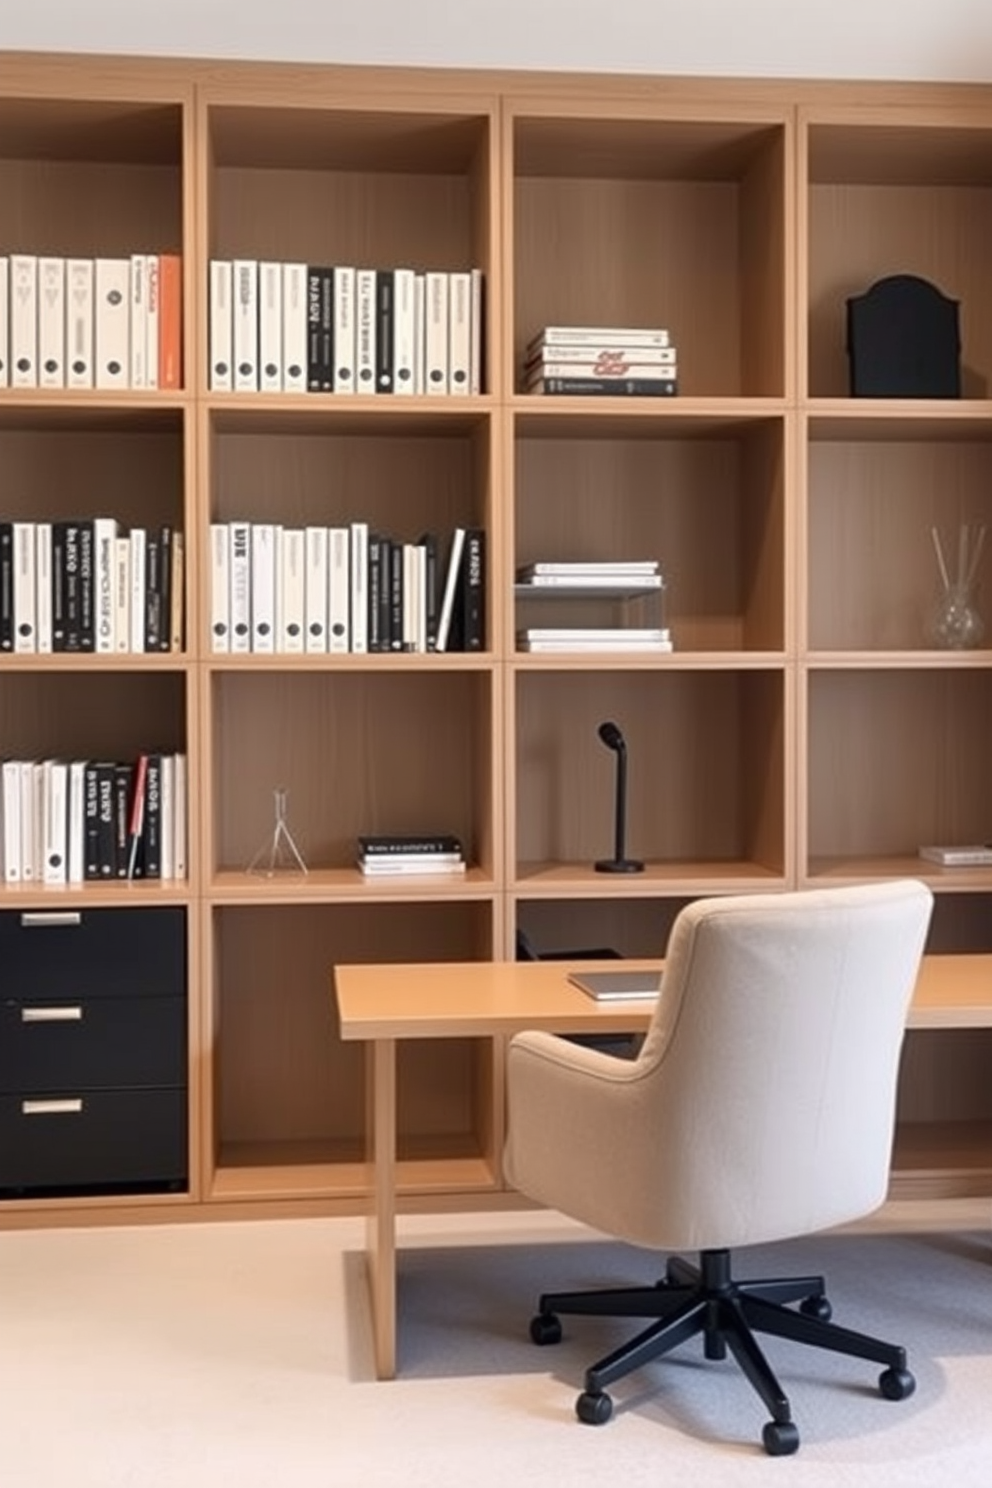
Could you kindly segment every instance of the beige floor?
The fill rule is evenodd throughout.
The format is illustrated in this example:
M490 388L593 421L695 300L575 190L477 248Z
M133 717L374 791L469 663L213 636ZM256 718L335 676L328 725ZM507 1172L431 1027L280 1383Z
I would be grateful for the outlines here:
M650 1258L588 1238L551 1215L405 1220L401 1280L401 1377L390 1383L374 1382L357 1221L326 1220L1 1233L0 1241L0 1451L9 1488L375 1488L460 1488L564 1484L707 1488L789 1481L790 1488L986 1488L992 1476L992 1244L988 1235L823 1237L746 1255L741 1271L826 1270L837 1319L901 1340L909 1349L919 1388L911 1400L896 1404L878 1397L875 1368L770 1341L767 1349L791 1397L804 1442L796 1458L773 1463L757 1445L765 1411L730 1363L706 1364L697 1344L615 1387L615 1419L599 1430L578 1424L572 1410L585 1365L620 1339L629 1325L576 1319L558 1349L535 1349L525 1330L536 1294L543 1286L603 1284L652 1274Z

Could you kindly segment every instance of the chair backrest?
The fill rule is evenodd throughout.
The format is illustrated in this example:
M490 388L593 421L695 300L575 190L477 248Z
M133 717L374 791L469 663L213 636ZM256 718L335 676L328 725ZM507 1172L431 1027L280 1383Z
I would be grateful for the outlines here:
M904 1030L932 909L932 894L921 882L902 880L870 885L696 901L679 914L670 935L662 994L628 1090L640 1117L628 1130L640 1153L625 1152L624 1222L609 1227L639 1243L707 1248L762 1242L820 1230L868 1214L885 1199L891 1155L899 1062Z

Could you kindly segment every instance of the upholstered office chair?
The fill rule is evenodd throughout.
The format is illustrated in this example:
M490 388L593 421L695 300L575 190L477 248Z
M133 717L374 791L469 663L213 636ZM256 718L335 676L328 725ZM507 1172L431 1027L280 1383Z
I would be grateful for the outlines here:
M885 1198L891 1156L897 1074L903 1031L932 909L930 890L912 879L882 884L699 901L682 910L672 928L659 1001L638 1058L627 1062L539 1031L516 1035L509 1047L507 1177L523 1194L629 1243L666 1252L688 1248L700 1253L697 1265L674 1257L654 1287L543 1295L530 1328L535 1343L560 1340L559 1312L652 1318L643 1332L589 1369L575 1408L581 1421L601 1425L613 1412L607 1385L701 1333L707 1359L724 1358L728 1347L770 1412L762 1440L769 1455L787 1455L800 1445L789 1403L754 1335L771 1334L881 1363L879 1387L886 1399L905 1399L915 1388L903 1348L833 1325L822 1276L743 1281L732 1276L731 1249L800 1236L861 1218Z

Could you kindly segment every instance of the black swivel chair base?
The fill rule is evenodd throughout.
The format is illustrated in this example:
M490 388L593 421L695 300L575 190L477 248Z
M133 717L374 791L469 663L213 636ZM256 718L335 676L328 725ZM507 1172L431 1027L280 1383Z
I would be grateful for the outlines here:
M720 1360L730 1351L772 1415L762 1431L762 1443L769 1456L789 1455L798 1449L800 1440L788 1399L767 1362L754 1334L762 1332L885 1365L878 1382L881 1395L893 1401L911 1396L916 1382L906 1366L905 1349L833 1324L822 1276L742 1281L732 1280L729 1250L702 1250L698 1267L678 1258L669 1259L665 1277L654 1286L542 1295L530 1328L531 1340L540 1345L560 1342L562 1334L558 1313L652 1318L658 1320L586 1371L585 1388L576 1401L576 1414L586 1424L603 1425L612 1415L612 1401L604 1388L628 1373L664 1355L694 1335L703 1334L705 1358ZM799 1302L798 1311L785 1304Z

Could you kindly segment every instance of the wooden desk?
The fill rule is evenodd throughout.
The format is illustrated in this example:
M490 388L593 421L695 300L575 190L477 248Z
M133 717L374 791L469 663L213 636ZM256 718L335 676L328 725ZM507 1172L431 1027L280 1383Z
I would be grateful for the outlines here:
M597 1004L567 981L568 972L581 963L537 962L337 965L334 978L342 1039L368 1042L369 1155L372 1166L370 1211L367 1222L368 1267L377 1378L392 1378L396 1371L396 1153L396 1040L510 1035L526 1027L571 1033L620 1032L645 1027L651 1016L651 1003ZM992 1027L992 958L979 955L925 957L907 1025L916 1028ZM624 968L659 967L661 962L627 961Z

